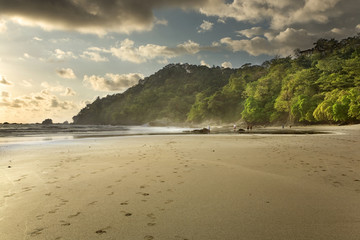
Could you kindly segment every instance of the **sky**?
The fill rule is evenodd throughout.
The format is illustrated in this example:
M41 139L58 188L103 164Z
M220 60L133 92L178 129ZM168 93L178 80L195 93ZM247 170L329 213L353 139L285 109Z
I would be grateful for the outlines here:
M356 35L360 30L360 0L157 0L0 0L0 122L34 123L50 117L55 123L72 122L72 117L96 98L123 92L145 77L149 76L170 63L186 63L200 65L238 68L246 63L259 64L276 56L290 56L294 49L310 49L318 38L330 38L341 39Z

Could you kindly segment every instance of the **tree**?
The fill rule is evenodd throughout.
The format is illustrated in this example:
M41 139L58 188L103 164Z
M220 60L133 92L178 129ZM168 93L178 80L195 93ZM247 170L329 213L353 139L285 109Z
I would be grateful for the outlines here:
M41 123L44 125L49 125L53 124L53 123L52 119L46 119Z

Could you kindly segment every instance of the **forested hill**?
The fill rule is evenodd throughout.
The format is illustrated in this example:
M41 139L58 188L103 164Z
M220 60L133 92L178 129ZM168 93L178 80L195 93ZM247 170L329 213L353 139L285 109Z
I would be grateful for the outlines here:
M339 41L320 39L314 44L314 48L303 51L296 50L293 57L277 58L264 62L261 66L246 64L238 69L210 68L203 66L172 64L167 66L153 75L140 81L137 85L122 93L98 99L80 111L78 115L73 118L75 124L140 124L158 120L166 120L179 123L184 122L198 123L206 121L227 122L235 122L241 120L254 124L281 123L341 123L360 122L360 35Z
M191 107L195 101L196 95L201 92L207 96L211 96L215 92L227 84L229 77L236 71L233 69L216 67L212 68L186 64L169 64L154 74L142 80L136 85L130 88L123 93L96 99L92 104L89 104L76 115L73 118L75 124L142 124L157 120L162 121L176 123L182 123L186 121Z

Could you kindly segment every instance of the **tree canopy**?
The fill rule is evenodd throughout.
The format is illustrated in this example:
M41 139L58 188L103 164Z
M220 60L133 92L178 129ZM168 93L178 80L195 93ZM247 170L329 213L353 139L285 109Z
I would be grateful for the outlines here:
M177 123L189 122L194 123L200 123L205 121L234 122L241 120L254 124L281 123L343 123L360 121L360 34L340 41L333 39L320 39L314 43L314 48L303 51L296 50L295 55L283 58L277 57L260 65L245 64L238 69L234 69L215 67L211 68L186 64L170 64L151 76L139 81L139 83L123 93L96 99L93 103L88 105L73 118L75 124L140 124L163 119Z

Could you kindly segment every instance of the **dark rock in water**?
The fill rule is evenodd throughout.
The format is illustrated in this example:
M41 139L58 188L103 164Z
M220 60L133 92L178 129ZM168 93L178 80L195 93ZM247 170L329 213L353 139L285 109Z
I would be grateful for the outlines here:
M196 129L192 131L192 133L201 134L209 134L210 132L211 131L207 128L202 128L204 129Z
M240 128L238 131L239 132L245 132L245 129Z
M11 168L11 166L8 166L8 168Z

